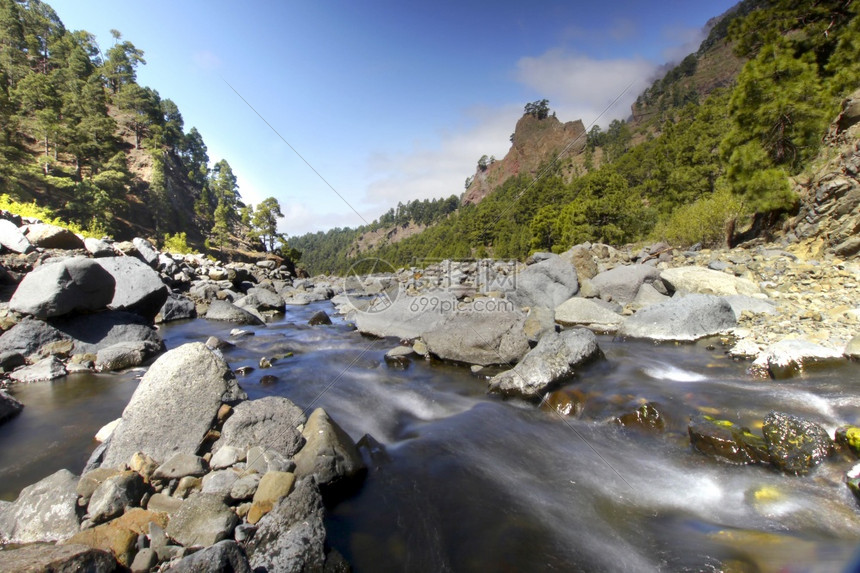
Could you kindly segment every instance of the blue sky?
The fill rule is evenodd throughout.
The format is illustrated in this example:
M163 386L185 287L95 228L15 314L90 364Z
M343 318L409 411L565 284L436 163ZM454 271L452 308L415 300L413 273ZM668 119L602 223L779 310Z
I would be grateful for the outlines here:
M116 29L145 53L147 65L139 67L137 80L178 103L188 129L194 125L204 137L212 163L225 157L236 172L243 200L254 204L271 195L278 199L286 216L280 230L291 235L370 222L398 202L460 194L480 155L504 156L510 146L509 137L525 103L546 97L562 122L581 118L587 127L630 82L634 86L598 123L629 116L630 104L666 61L676 61L697 48L705 22L734 5L731 0L691 1L473 1L255 1L149 0L143 3L112 0L47 0L69 29L93 32L104 50L113 43L109 30ZM232 85L357 211L346 205L226 84Z

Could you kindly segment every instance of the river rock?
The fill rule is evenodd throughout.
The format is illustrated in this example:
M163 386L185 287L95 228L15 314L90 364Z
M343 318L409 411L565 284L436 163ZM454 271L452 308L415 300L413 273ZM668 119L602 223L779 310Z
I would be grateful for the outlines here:
M422 338L429 351L441 359L483 365L515 363L529 351L530 347L524 329L526 315L520 310L505 310L507 305L503 299L480 299L485 309L491 305L504 310L481 312L472 312L466 307L465 311L447 314L443 323L436 328L423 334Z
M311 326L324 325L331 325L332 323L331 319L327 313L323 309L314 313L307 323Z
M186 500L179 511L171 518L166 530L167 535L185 547L207 547L230 537L239 520L235 513L225 504L220 496L206 493L198 493Z
M151 321L159 311L167 299L168 289L156 272L146 264L136 258L135 257L111 257L95 259L113 277L116 283L113 299L109 302L109 307L114 310L126 311L138 314Z
M105 240L93 238L84 238L84 246L88 253L89 253L96 258L115 256L116 254L111 245Z
M230 490L229 497L235 501L244 501L252 499L259 486L261 479L261 474L257 473L250 473L242 476L234 482ZM276 472L267 472L271 474Z
M202 480L202 486L201 491L205 494L213 494L217 495L223 499L228 496L234 484L239 479L239 473L233 469L222 469L213 471L205 475Z
M579 280L587 279L591 279L599 273L599 269L591 250L590 246L584 245L576 245L567 251L561 254L560 257L573 265L576 271Z
M72 544L84 544L94 548L111 552L119 563L126 567L131 565L141 537L154 525L161 527L166 527L168 518L166 514L149 511L138 508L133 508L121 516L109 522L78 532L66 542Z
M193 301L184 296L170 293L155 318L155 322L161 323L194 318L197 316L196 306Z
M717 419L706 415L697 415L691 420L688 431L693 448L710 457L723 461L735 464L753 464L757 463L766 464L770 462L770 457L767 446L764 440L730 421Z
M37 247L48 249L61 249L65 250L80 249L84 249L84 242L76 235L67 229L54 225L40 223L23 226L21 229L31 244Z
M581 326L601 332L615 332L623 320L622 316L609 310L597 303L589 299L579 298L574 297L564 302L555 309L555 321L564 326Z
M698 266L690 266L667 269L660 273L660 277L672 292L680 292L704 294L719 296L741 295L750 296L762 295L761 289L751 281L722 272Z
M429 331L436 329L445 322L447 315L457 309L458 301L452 293L441 291L413 297L402 294L385 309L373 312L355 311L349 315L354 321L358 332L381 337L393 336L402 339L414 339Z
M134 341L132 342L122 342L109 346L98 351L95 366L96 370L101 372L122 370L138 366L142 364L148 359L161 351L162 346L149 341Z
M211 546L183 558L165 570L172 573L251 573L251 569L246 554L242 548L235 540L225 539Z
M231 446L222 446L212 457L210 460L210 467L213 469L222 469L232 466L245 459L245 449Z
M107 478L93 492L87 506L87 517L91 523L96 524L111 520L121 515L126 510L139 505L145 490L143 478L136 471L125 471Z
M834 452L834 445L826 431L818 424L792 415L778 412L772 412L765 418L762 430L773 465L786 473L797 475L806 474L814 467L821 463Z
M80 529L76 511L77 494L76 490L78 478L67 470L62 469L32 485L25 487L13 503L0 505L0 544L9 543L23 544L44 541L55 541L68 539Z
M2 551L0 560L4 571L24 573L51 572L64 573L68 572L107 573L115 571L116 567L116 560L109 552L92 548L86 545L79 544L59 545L39 543L11 549L6 549Z
M743 295L730 295L723 297L731 306L736 318L740 319L742 313L747 312L753 314L758 314L773 315L777 314L776 306L770 300Z
M227 301L217 300L213 300L206 314L205 318L211 320L221 321L247 325L261 325L265 323L258 317L247 310L239 307Z
M720 333L733 327L738 323L730 304L718 296L693 294L679 298L675 297L666 302L646 307L624 321L617 334L625 337L642 338L661 341L691 341Z
M783 339L765 349L755 360L750 368L750 374L762 377L770 377L778 379L791 377L806 368L814 364L824 364L840 360L842 357L842 353L834 349L815 344L802 339Z
M296 468L295 473L299 479L312 475L323 491L336 493L336 490L347 489L364 478L366 467L352 439L322 408L317 408L308 419L302 434L306 440L306 444L295 457Z
M123 413L122 420L111 437L102 462L104 467L114 467L126 462L134 452L142 451L157 460L166 460L176 453L196 454L223 402L231 403L246 398L227 363L201 343L189 343L165 353L147 371Z
M271 471L263 475L253 496L252 505L248 514L247 519L249 524L256 524L263 516L271 511L275 504L288 495L292 491L295 480L295 474L288 472L283 472Z
M326 533L323 521L324 509L321 495L315 482L311 478L299 481L292 493L280 501L273 509L260 520L256 533L247 544L246 548L252 569L283 572L322 571L325 561L324 549Z
M278 294L266 288L253 287L247 290L245 299L247 304L259 310L267 310L281 312L285 311L285 304L283 298Z
M145 318L139 315L120 311L107 311L91 315L68 317L52 321L53 326L65 335L74 340L74 352L78 354L96 354L101 350L120 343L129 342L148 342L156 345L159 349L163 347L163 342L157 330L147 322Z
M132 240L132 243L136 249L139 256L146 264L153 268L157 265L159 258L159 254L153 245L148 240L137 237Z
M635 297L628 305L632 310L637 311L643 308L668 301L671 298L660 292L654 287L654 283L643 283L639 288Z
M545 260L529 266L517 274L515 288L506 292L506 299L511 301L520 306L542 306L554 308L577 293L579 288L577 273L573 265L559 256L551 254Z
M223 425L220 438L213 444L212 451L216 454L224 445L246 450L254 445L275 450L288 458L293 456L306 442L297 427L307 421L302 410L287 398L271 396L255 400L242 402L235 407L233 413Z
M498 374L489 380L489 390L508 396L518 396L526 398L538 398L558 384L573 375L574 368L586 362L602 355L594 335L590 330L576 329L557 333L547 333L531 351L511 370Z
M69 336L43 321L27 317L0 336L0 354L17 353L26 356L34 355L42 346L58 341L68 340Z
M18 369L9 374L9 378L17 382L24 383L53 380L61 377L67 374L66 368L61 360L54 356L50 356L39 361L32 365Z
M264 474L270 471L276 471L291 472L295 470L295 462L273 449L254 446L248 449L246 457L246 470L249 472L256 472L260 474Z
M82 311L93 311L105 308L111 301L114 295L115 279L91 258L75 257L58 262L42 265L26 275L9 301L9 308L14 311L44 319Z
M634 300L642 284L646 283L652 283L659 278L660 271L648 265L622 265L598 274L591 279L591 285L597 292L601 299L618 303L623 306Z
M98 487L107 479L121 473L120 469L112 468L98 468L93 470L87 471L82 475L76 487L76 492L79 497L78 503L83 506L88 504L91 497Z
M8 393L0 389L0 423L15 416L20 413L23 408L23 404L19 401L8 394Z
M153 478L170 480L175 479L180 479L186 476L203 476L209 471L207 463L202 457L187 453L181 452L173 455L157 468L153 474Z
M10 251L21 254L26 254L32 251L34 248L31 242L26 238L17 225L12 222L5 219L0 219L0 245Z

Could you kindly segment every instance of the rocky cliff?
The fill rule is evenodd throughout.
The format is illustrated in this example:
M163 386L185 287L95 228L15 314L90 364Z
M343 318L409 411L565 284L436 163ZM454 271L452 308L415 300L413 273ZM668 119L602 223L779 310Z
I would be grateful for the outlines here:
M485 169L479 166L471 183L462 199L463 204L477 204L508 179L523 173L537 175L541 166L546 164L567 148L565 156L577 155L584 150L586 142L586 131L581 120L562 123L553 115L540 119L531 114L525 114L517 123L511 140L512 146L504 158L489 165Z
M829 252L841 257L850 257L860 252L860 89L847 98L843 102L841 112L829 129L825 139L825 144L812 170L812 175L798 180L796 188L800 196L800 208L798 214L786 224L788 238L805 244L813 255Z

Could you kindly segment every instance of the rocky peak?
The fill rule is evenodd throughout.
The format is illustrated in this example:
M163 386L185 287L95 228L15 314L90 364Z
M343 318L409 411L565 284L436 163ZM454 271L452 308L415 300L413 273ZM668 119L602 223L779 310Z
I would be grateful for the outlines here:
M554 114L542 119L530 114L525 114L517 122L510 149L504 158L489 165L485 168L478 167L472 182L462 200L463 204L476 204L511 177L524 173L537 175L540 166L551 160L569 145L568 154L572 155L580 153L584 150L586 142L586 132L582 121L578 120L562 123Z

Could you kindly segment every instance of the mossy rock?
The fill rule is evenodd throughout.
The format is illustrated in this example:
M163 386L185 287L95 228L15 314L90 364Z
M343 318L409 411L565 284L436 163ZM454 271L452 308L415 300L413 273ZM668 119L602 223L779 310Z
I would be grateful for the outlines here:
M844 426L837 429L835 435L835 441L837 445L847 448L852 451L856 455L860 455L860 427L854 426Z
M833 453L834 449L832 441L826 431L818 424L792 415L779 412L771 412L765 419L762 430L772 462L778 468L786 473L797 475L803 475L822 462Z
M692 418L688 430L692 446L701 453L722 461L742 465L759 463L764 464L770 463L770 458L765 441L760 437L753 434L747 429L727 420L717 419L711 416L699 415Z

